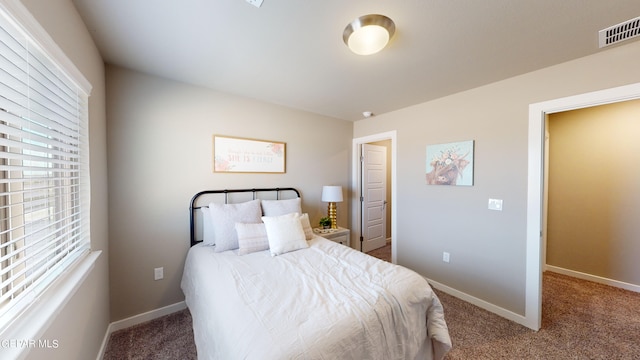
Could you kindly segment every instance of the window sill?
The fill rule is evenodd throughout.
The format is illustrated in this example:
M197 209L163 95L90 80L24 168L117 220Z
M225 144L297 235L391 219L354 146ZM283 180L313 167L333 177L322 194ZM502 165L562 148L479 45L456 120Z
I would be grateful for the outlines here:
M81 259L48 289L10 325L0 333L0 352L3 357L19 359L25 358L30 349L42 346L51 346L51 339L39 339L68 301L82 284L93 268L102 251L91 251Z

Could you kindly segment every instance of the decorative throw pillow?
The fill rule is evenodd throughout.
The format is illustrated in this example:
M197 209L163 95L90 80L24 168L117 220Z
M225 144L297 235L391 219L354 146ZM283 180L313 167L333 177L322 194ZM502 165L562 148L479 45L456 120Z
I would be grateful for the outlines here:
M219 252L236 249L238 248L238 239L235 227L235 223L261 223L261 213L260 200L256 199L248 202L233 204L218 204L212 203L208 206L214 232L215 244L215 252Z
M304 231L298 213L272 217L264 216L262 217L266 230L269 244L269 248L272 256L280 255L292 251L308 247Z
M235 228L237 233L239 246L238 255L245 255L251 253L269 249L269 244L266 229L264 223L236 223Z
M301 206L301 198L293 198L295 199L279 200L262 200L261 204L264 216L278 216L293 213L302 213Z

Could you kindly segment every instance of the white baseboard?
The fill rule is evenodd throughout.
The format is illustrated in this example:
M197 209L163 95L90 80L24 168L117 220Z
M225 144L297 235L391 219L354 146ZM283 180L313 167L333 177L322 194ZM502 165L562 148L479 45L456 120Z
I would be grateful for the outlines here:
M109 324L96 360L100 360L103 358L110 335L114 332L123 329L139 324L182 310L187 307L185 302L181 300L181 302L170 305L164 307L140 314L121 320Z
M458 298L495 314L512 321L524 326L528 328L525 316L513 312L470 295L429 279L425 278L431 286L450 295Z
M594 275L571 270L550 265L545 265L545 270L581 279L603 284L624 289L631 291L640 293L640 286L616 280L606 278Z

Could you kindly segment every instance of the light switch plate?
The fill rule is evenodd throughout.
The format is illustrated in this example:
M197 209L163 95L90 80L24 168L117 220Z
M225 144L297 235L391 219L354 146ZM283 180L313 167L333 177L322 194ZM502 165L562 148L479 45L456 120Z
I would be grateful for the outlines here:
M260 8L264 0L246 0L246 2L256 7Z
M158 267L160 268L154 268L154 280L162 280L164 276L163 273L164 268L162 267Z
M489 199L488 204L488 209L492 210L501 211L502 211L503 205L503 200L501 199Z

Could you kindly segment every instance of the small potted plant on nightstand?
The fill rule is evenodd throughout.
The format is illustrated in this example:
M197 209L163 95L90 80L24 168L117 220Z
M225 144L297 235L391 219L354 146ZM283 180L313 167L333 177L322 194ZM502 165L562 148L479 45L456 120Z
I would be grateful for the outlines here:
M323 217L319 220L319 224L321 228L326 229L330 229L331 227L331 219L328 217Z

